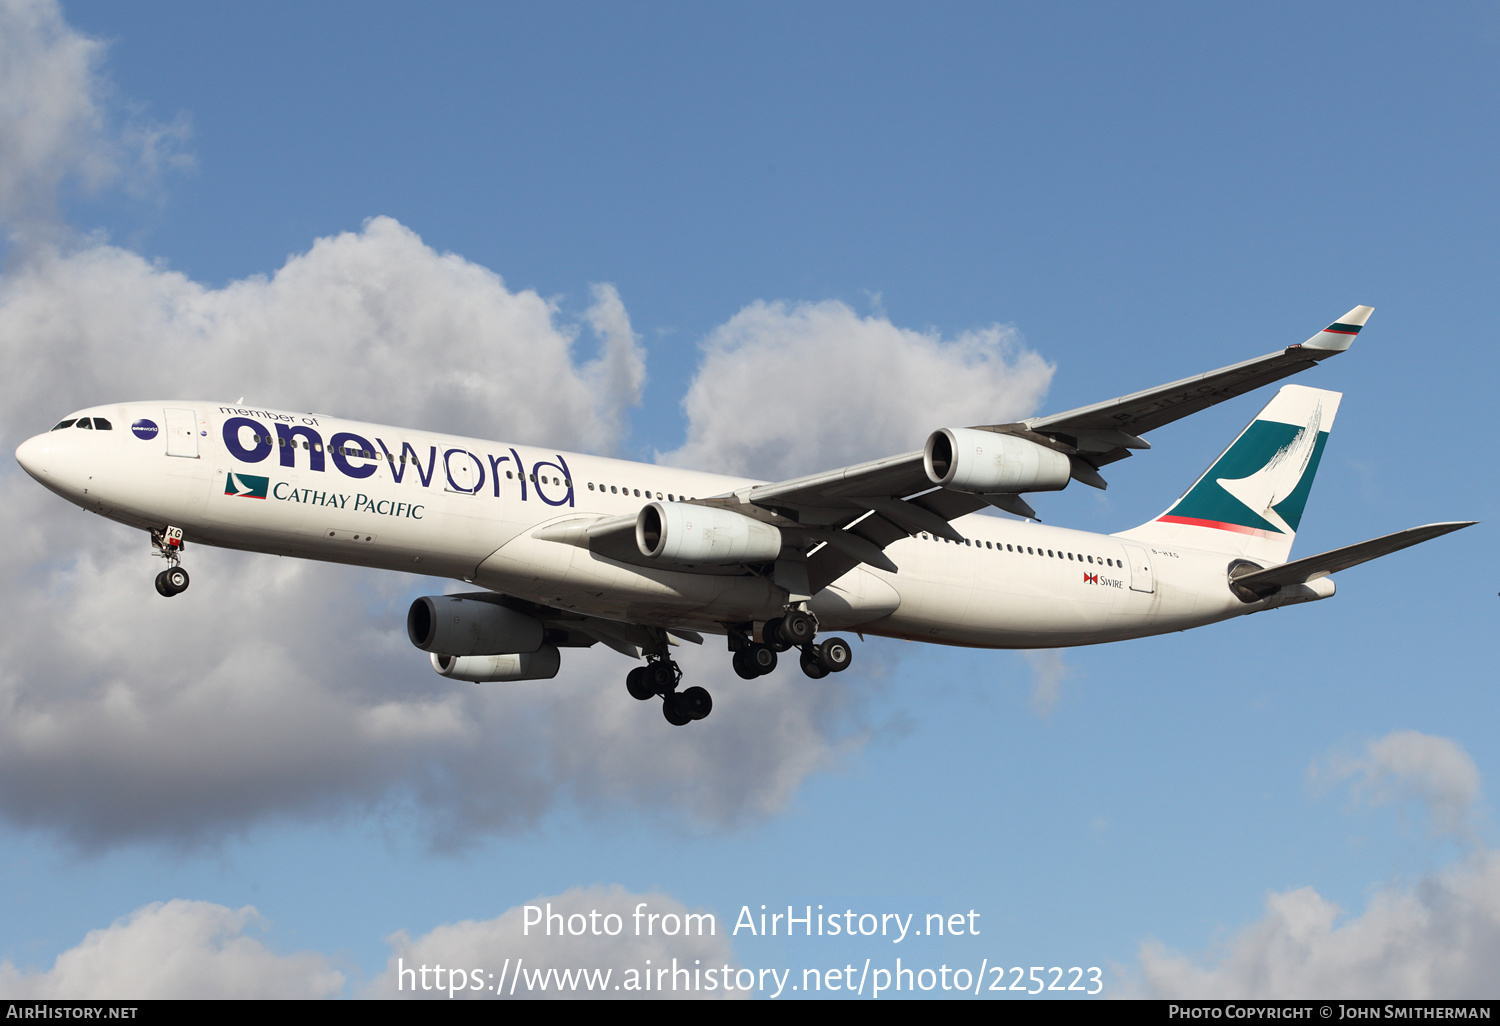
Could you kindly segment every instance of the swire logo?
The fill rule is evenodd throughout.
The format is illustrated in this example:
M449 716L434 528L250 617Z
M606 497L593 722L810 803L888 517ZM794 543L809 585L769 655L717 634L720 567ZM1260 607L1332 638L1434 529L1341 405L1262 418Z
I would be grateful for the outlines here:
M260 476L241 474L230 472L227 476L224 494L230 496L259 499L266 500L269 486L269 478Z
M1099 584L1099 578L1097 573L1092 574L1084 573L1083 576L1084 583Z

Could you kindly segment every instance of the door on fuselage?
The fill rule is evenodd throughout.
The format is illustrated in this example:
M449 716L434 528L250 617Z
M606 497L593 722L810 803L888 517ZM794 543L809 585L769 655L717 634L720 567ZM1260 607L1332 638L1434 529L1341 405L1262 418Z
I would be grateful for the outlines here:
M172 456L197 459L199 455L196 412L190 409L166 408L164 412L166 443L166 455Z
M1123 544L1123 548L1129 563L1131 590L1149 594L1154 593L1154 574L1149 555L1144 548L1130 544Z

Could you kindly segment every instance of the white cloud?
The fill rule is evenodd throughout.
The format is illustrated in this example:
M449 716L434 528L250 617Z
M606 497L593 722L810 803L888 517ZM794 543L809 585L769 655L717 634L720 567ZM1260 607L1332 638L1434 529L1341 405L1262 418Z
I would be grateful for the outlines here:
M1062 683L1073 673L1058 650L1036 650L1023 653L1032 671L1033 691L1030 702L1033 711L1039 716L1046 718L1055 706L1061 695Z
M1139 973L1129 982L1140 996L1188 998L1500 998L1500 866L1500 852L1480 848L1461 861L1410 883L1390 883L1374 891L1360 916L1339 924L1342 910L1308 886L1268 896L1265 917L1238 932L1225 946L1202 956L1182 955L1152 940L1141 947ZM1464 830L1479 798L1479 776L1471 758L1457 742L1412 731L1397 731L1368 744L1364 758L1333 757L1330 770L1314 767L1314 776L1353 781L1356 793L1375 803L1411 796L1425 802L1435 822L1447 830Z
M578 329L533 291L511 292L495 273L452 254L438 254L392 218L373 218L362 230L316 241L308 253L293 256L274 276L243 279L219 289L208 288L112 246L96 245L69 254L45 250L0 280L0 355L17 363L3 390L0 432L22 438L69 408L170 392L179 398L207 398L339 415L596 451L613 446L623 410L638 401L644 363L619 298L611 286L598 286L587 317L599 327L600 351L594 362L577 366L572 352Z
M0 4L0 221L14 241L29 246L57 236L56 204L59 192L69 181L89 192L124 178L137 190L165 166L183 163L179 147L187 132L184 118L166 126L138 119L121 127L112 127L106 85L97 72L104 45L81 35L66 24L58 5L50 0L3 0Z
M725 987L726 972L740 969L731 945L732 924L704 909L690 908L661 891L634 893L614 885L571 889L561 894L536 897L493 918L443 924L414 939L404 929L386 938L392 952L384 971L361 990L361 996L375 998L522 997L526 998L743 997L743 990ZM165 999L250 998L299 999L341 997L348 979L327 954L311 951L280 955L256 936L269 926L252 906L235 910L214 903L178 899L143 906L104 929L90 931L79 944L59 954L50 969L25 969L0 961L0 999ZM559 973L565 973L572 986L559 986ZM609 972L608 985L600 986L602 972Z
M144 906L105 929L91 931L79 945L60 954L49 971L21 971L9 962L0 963L0 996L9 999L121 999L264 998L301 999L335 996L343 990L344 976L322 955L310 952L279 956L246 931L263 925L255 908L231 909L207 902L175 900Z
M481 833L529 825L561 801L596 810L641 809L712 826L779 809L805 778L861 739L847 714L869 664L810 689L793 666L751 684L733 676L721 642L683 655L690 678L714 690L715 716L679 731L623 692L627 660L605 650L569 651L556 681L478 686L438 678L401 630L414 578L191 547L192 590L167 604L153 593L146 537L68 507L12 466L0 470L0 617L0 815L92 847L139 839L213 840L268 818L370 813L413 818L436 845L461 845ZM374 217L359 230L321 239L273 273L210 288L119 247L42 233L13 255L0 284L0 435L12 446L74 408L148 396L234 400L589 451L611 451L645 382L644 356L620 295L599 284L579 318L458 255L438 253L394 219ZM0 191L0 220L11 227L52 223L58 190L71 180L99 186L162 156L163 131L144 124L111 129L98 67L100 47L69 29L52 3L0 2ZM592 359L576 351L585 332L598 343Z
M1142 946L1139 988L1140 996L1186 998L1500 998L1500 894L1500 853L1485 851L1410 886L1391 885L1375 892L1361 916L1339 925L1340 909L1309 887L1270 895L1265 917L1240 932L1211 963L1172 952L1154 942Z
M413 940L404 930L387 939L393 951L383 974L366 990L369 997L438 998L493 998L497 996L522 998L633 997L719 998L745 996L723 988L726 972L739 969L728 935L732 926L699 909L690 909L660 892L636 894L617 886L576 888L559 895L536 898L493 919L444 924ZM566 973L573 986L559 986L559 974Z
M1453 740L1409 731L1397 731L1369 743L1363 756L1356 757L1335 753L1321 765L1315 763L1308 773L1313 782L1334 783L1352 779L1354 797L1375 806L1414 799L1424 807L1434 832L1471 835L1470 819L1481 792L1478 768L1465 750Z
M1014 329L999 326L968 332L952 340L895 326L883 316L861 317L845 304L833 301L794 305L758 302L746 307L707 337L702 363L683 404L689 421L685 445L659 458L666 463L776 479L918 449L930 433L939 427L1006 422L1031 414L1048 388L1053 368L1021 346Z
M853 742L844 714L857 670L810 690L791 666L752 685L733 676L720 640L683 656L692 681L710 686L718 707L710 719L676 731L622 688L628 661L606 650L570 651L557 681L485 686L446 682L406 640L402 627L413 578L199 548L188 550L193 589L167 605L153 593L146 537L67 507L13 467L0 473L1 614L9 619L0 650L0 814L95 845L137 837L213 838L268 816L379 810L416 816L439 845L530 823L561 800L606 811L623 804L721 824L779 809L803 780ZM574 448L608 450L643 381L643 358L620 297L608 285L596 288L584 319L600 343L598 357L582 363L574 353L578 328L533 291L513 292L492 271L434 250L392 219L376 218L361 231L319 241L272 276L210 289L111 246L39 253L0 279L0 357L16 371L0 381L0 428L13 444L79 406L164 392L306 409Z
M57 831L88 847L135 839L209 840L269 817L361 811L413 819L438 846L461 845L478 834L528 826L558 802L574 802L605 818L626 808L715 826L779 810L809 773L831 764L859 736L848 733L846 707L860 686L841 679L810 688L793 667L750 683L735 678L719 645L681 652L690 681L708 686L717 701L713 717L679 730L664 723L657 703L636 703L623 690L628 660L602 649L567 651L563 673L554 681L487 685L453 683L437 676L403 636L406 579L268 557L190 549L194 587L168 604L150 589L154 569L143 536L55 508L56 499L12 475L0 526L26 538L29 513L35 546L58 556L24 563L8 553L10 586L0 601L8 626L0 640L0 811L14 822Z

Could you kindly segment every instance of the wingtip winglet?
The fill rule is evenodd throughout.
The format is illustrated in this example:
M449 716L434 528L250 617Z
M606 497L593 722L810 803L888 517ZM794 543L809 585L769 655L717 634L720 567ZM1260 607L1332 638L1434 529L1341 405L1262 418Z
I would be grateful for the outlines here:
M1303 343L1303 347L1335 352L1341 352L1349 348L1355 337L1368 321L1373 312L1373 307L1361 305L1355 307L1324 329Z

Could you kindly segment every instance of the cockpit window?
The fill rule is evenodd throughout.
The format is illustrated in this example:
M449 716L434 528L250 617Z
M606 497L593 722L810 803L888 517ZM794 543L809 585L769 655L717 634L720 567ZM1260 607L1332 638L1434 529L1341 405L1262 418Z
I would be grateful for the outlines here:
M57 424L52 430L60 430L71 426L76 422L72 419L68 419Z
M108 419L96 417L93 420L95 430L112 430L112 425Z
M90 422L89 418L80 418L76 423L76 428L87 429L92 429L92 425Z

